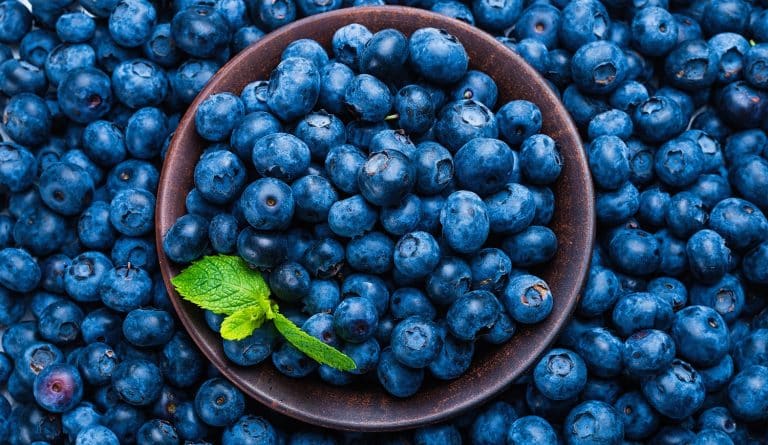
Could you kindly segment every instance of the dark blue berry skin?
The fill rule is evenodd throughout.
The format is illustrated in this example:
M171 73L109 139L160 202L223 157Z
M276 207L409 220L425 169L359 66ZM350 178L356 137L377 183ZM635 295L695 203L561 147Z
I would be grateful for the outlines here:
M760 125L761 116L765 114L766 106L764 103L766 99L765 93L761 90L754 88L743 81L739 81L729 84L719 92L716 98L716 103L718 114L722 118L724 122L737 129L747 129L756 127Z
M34 94L28 93L22 93L12 97L7 103L3 112L3 121L5 130L10 137L17 143L27 146L39 146L48 140L52 124L52 120L51 115L45 101Z
M240 121L234 128L230 140L230 145L241 159L247 160L251 159L252 151L255 143L264 136L283 131L282 125L272 114L266 111L252 111L248 110L248 104L246 103L246 108L249 112Z
M353 274L346 277L341 288L341 293L344 298L355 296L369 299L374 305L380 317L386 314L390 296L387 285L382 278L374 275L360 274Z
M159 180L159 173L153 165L145 161L131 159L122 162L113 168L107 178L107 189L110 194L114 194L121 190L134 188L147 190L154 193L156 191Z
M291 262L285 262L280 265L271 272L269 278L270 288L276 297L284 301L288 302L301 300L309 294L310 284L310 278L309 274L304 267L297 263Z
M344 143L346 139L346 131L343 122L337 117L324 111L319 111L307 115L296 126L294 133L297 137L306 143L309 148L312 158L316 160L324 160L326 157L330 148Z
M412 189L416 179L415 165L402 152L395 150L385 150L371 155L357 172L357 182L363 197L372 204L380 206L389 206L398 204L403 197Z
M109 32L113 39L119 44L126 47L135 47L139 46L148 40L150 36L157 19L157 13L153 4L145 0L121 0L116 3L109 17Z
M604 267L593 267L590 271L582 297L579 303L578 310L582 315L589 317L596 316L601 314L612 308L619 296L620 288L620 284L618 279L611 269Z
M174 331L174 324L172 315L164 310L150 309L135 309L128 313L123 323L123 332L126 340L136 346L145 347L159 346L167 343L173 335Z
M155 198L153 194L145 190L139 189L126 189L116 193L110 204L110 221L117 231L128 236L138 236L146 234L153 229L154 221L154 214Z
M59 85L69 72L78 68L93 67L96 62L96 54L91 46L86 44L60 44L51 50L46 59L44 66L46 75L51 85L55 86Z
M88 383L94 385L103 385L109 383L112 375L119 362L119 358L116 353L109 345L99 342L88 344L79 356L77 362L78 368L83 379Z
M413 230L417 227L421 217L421 201L415 194L407 194L397 206L387 207L383 207L379 218L383 228L389 233L396 236L403 235Z
M170 86L174 98L182 104L189 104L202 89L207 82L217 70L219 66L216 62L208 60L199 60L193 59L182 63L170 77Z
M154 107L146 107L139 110L129 118L125 132L125 140L128 153L135 158L144 159L150 159L161 154L163 147L163 142L169 133L169 123L167 118L163 111Z
M383 120L388 114L393 104L393 99L392 95L384 83L372 76L367 74L360 74L350 81L345 92L344 101L350 112L356 117L364 121L371 122L377 122Z
M232 37L231 44L231 54L235 54L240 52L249 46L256 43L264 37L264 32L255 26L245 26L236 30Z
M554 400L565 400L573 397L579 393L585 385L587 377L587 367L579 355L569 350L556 348L544 355L533 370L533 377L536 387L548 398Z
M674 236L666 229L662 229L654 235L658 242L660 251L661 261L659 265L659 272L669 275L675 276L680 274L687 269L687 256L685 250L686 246L684 242Z
M748 421L757 421L765 418L766 403L765 394L765 384L768 379L768 368L758 365L754 365L741 370L731 381L728 386L726 394L728 407L736 418Z
M667 299L671 304L674 310L677 311L686 305L688 300L688 291L686 287L683 283L676 279L668 277L659 277L652 280L648 283L647 291L653 293L657 294L663 298Z
M19 43L19 53L20 59L40 68L44 66L47 57L51 50L61 42L56 34L48 30L42 29L37 29L30 32L26 33ZM4 54L0 59L0 63L4 61L12 59L12 55L9 50L8 55Z
M71 365L59 363L50 365L41 371L35 378L33 389L35 400L39 406L51 412L58 413L66 412L78 405L82 399L84 386L82 379L77 369Z
M474 340L483 331L491 328L497 320L502 309L501 305L495 295L488 291L480 290L476 290L464 294L452 302L446 315L446 324L448 329L452 335L461 340Z
M726 245L725 240L716 232L708 229L704 229L697 232L690 237L687 243L686 251L691 272L697 279L704 283L711 283L715 282L724 276L732 266L733 260L730 249Z
M140 359L122 361L112 374L112 385L122 400L129 404L137 406L146 406L152 403L159 397L162 390L162 385L163 379L159 368L153 363L149 361Z
M541 112L535 104L524 100L515 100L507 103L499 109L496 115L500 134L503 139L514 147L518 145L531 136L539 132L542 122Z
M653 96L637 106L633 114L633 123L638 137L644 141L653 143L662 142L670 139L681 132L685 129L686 122L680 107L677 102L663 96Z
M331 182L341 191L349 194L353 194L359 191L357 176L359 171L366 162L365 156L359 149L352 145L344 144L331 148L325 161L325 168Z
M609 100L610 105L616 109L626 112L631 115L636 107L641 103L648 99L649 97L647 88L641 83L636 81L625 81L616 88L611 94Z
M222 53L227 48L230 38L230 29L226 19L218 12L211 7L206 5L194 6L177 13L171 22L171 35L177 47L192 56L200 58L212 58Z
M53 364L64 362L65 357L61 350L52 344L38 341L31 341L24 349L19 351L19 355L15 359L15 370L10 379L11 384L15 375L19 382L25 385L32 385L37 375L47 367Z
M448 196L440 214L440 222L442 226L442 234L446 242L453 250L463 253L471 253L479 250L486 241L490 228L490 223L486 205L476 194L468 191L457 191Z
M344 299L336 308L333 317L333 326L338 336L346 341L356 343L360 343L368 339L375 333L376 325L378 321L378 315L375 304L369 299L364 297L355 296Z
M708 40L708 44L715 53L718 59L718 83L725 83L733 82L742 78L742 72L744 57L751 47L746 39L738 34L730 33L720 33L712 37Z
M41 198L45 204L53 210L61 214L70 216L79 214L89 205L94 192L94 183L90 175L84 170L76 165L61 163L53 163L40 175L39 188Z
M514 407L510 404L504 401L498 401L487 404L474 420L470 430L470 438L472 442L477 445L492 445L505 442L507 430L513 421L517 419L518 415Z
M255 330L247 338L237 341L224 340L223 345L224 352L227 358L236 364L242 366L251 366L259 363L268 358L273 351L277 338L277 333L271 325L265 325Z
M471 140L459 149L454 158L455 170L455 176L460 186L481 196L485 196L499 191L508 181L515 166L516 158L509 146L500 140L487 138L476 138Z
M394 242L387 236L380 232L371 232L362 236L354 238L347 243L346 250L346 256L348 264L353 268L361 272L376 274L381 274L390 270L392 266L392 260L394 249Z
M297 14L295 1L291 0L284 0L275 2L262 0L251 3L251 14L253 18L262 28L270 31L291 22L295 20Z
M629 150L624 142L616 136L600 136L593 140L589 147L588 158L592 177L596 184L605 189L610 190L615 190L626 182L630 178L631 170L629 157L630 155Z
M386 150L396 150L406 155L410 159L414 159L416 154L417 149L415 145L411 140L410 137L400 130L383 130L374 134L374 135L369 144L369 151L371 154L380 152Z
M266 232L260 232L248 227L239 233L237 243L237 248L238 254L250 264L259 268L270 268L275 266L281 262L286 258L288 247L286 243L286 238L281 234Z
M171 27L169 23L160 23L154 27L151 35L147 41L142 46L143 53L146 58L159 65L166 68L176 67L180 59L180 52L172 38L171 32Z
M301 260L302 264L306 267L310 274L318 278L329 278L335 275L341 269L345 257L344 248L339 242L331 238L324 238L318 240L311 245L304 254Z
M28 188L35 179L37 172L37 162L34 156L25 148L19 145L9 142L0 143L0 184L12 192L19 192Z
M398 320L406 318L414 315L429 319L434 319L437 313L435 308L429 300L419 289L413 288L401 288L392 293L391 299L391 313L394 319Z
M280 373L292 378L300 378L308 375L317 369L318 364L309 358L304 354L289 343L284 343L282 346L272 353L271 359L274 366Z
M558 149L554 140L547 135L537 134L526 139L521 146L520 157L520 162L522 174L530 183L538 185L546 185L555 181L560 174L562 168L563 162Z
M554 429L544 418L532 415L521 417L514 421L509 427L506 437L506 443L510 445L521 445L525 444L540 445L557 443L558 439Z
M61 235L66 229L66 223L63 217L53 212L42 206L29 208L29 210L20 215L13 228L12 237L18 247L25 249L30 253L37 256L49 254L61 248L64 241Z
M99 120L91 123L85 127L83 134L83 150L90 159L102 166L107 167L113 166L123 161L126 156L126 150L123 133L118 126L109 121Z
M172 417L173 423L180 437L185 440L190 441L200 440L207 436L208 428L196 414L193 402L183 402L175 405L175 410Z
M189 214L183 216L177 220L164 236L163 247L165 254L173 261L179 263L185 263L190 262L202 256L208 244L208 220L201 216Z
M210 96L203 100L195 113L195 123L197 133L205 139L212 141L219 141L227 139L233 130L240 122L245 113L245 106L239 97L230 93L218 93Z
M112 92L110 78L100 70L90 67L86 67L70 72L59 85L57 96L61 111L69 118L78 123L89 123L103 116L110 110L112 102Z
M762 43L748 48L743 60L743 73L745 80L755 87L765 89L768 85L768 71L764 65L768 59L768 45Z
M441 85L450 84L458 81L466 73L468 65L468 56L461 43L456 38L445 31L432 28L423 28L416 31L409 39L409 61L416 72L431 82Z
M395 246L393 258L395 269L405 277L414 278L422 277L427 275L434 270L440 260L441 254L441 250L437 242L432 235L427 232L418 231L409 233L402 237Z
M454 162L449 151L440 144L433 142L423 142L418 145L413 163L415 164L416 172L416 182L415 187L416 191L423 195L430 195L438 193L447 187L454 175Z
M290 43L285 49L281 55L281 59L284 60L291 57L298 57L307 59L313 62L318 69L318 70L328 63L328 55L320 44L311 39L299 39Z
M332 40L332 50L334 55L338 61L352 68L358 69L360 57L364 47L373 35L364 25L353 23L344 26L335 31Z
M640 392L632 391L624 394L614 403L614 407L619 416L624 427L624 435L625 439L636 440L642 440L647 438L657 430L659 425L659 417L648 403Z
M596 115L590 122L588 129L588 135L591 140L602 136L615 136L624 139L629 139L633 130L633 125L630 116L624 111L613 109Z
M333 312L340 302L340 291L337 283L329 280L311 280L309 292L303 301L305 312L310 313L316 313L325 312L329 313Z
M101 301L108 307L119 312L128 312L138 308L147 304L151 301L151 293L152 283L151 278L147 272L142 269L129 266L122 266L105 273L104 277L101 281L98 292L101 296Z
M730 248L740 251L753 246L765 238L768 227L768 221L761 211L748 201L735 197L731 197L718 202L710 212L708 224L710 228L720 234L725 240Z
M562 11L561 25L559 35L561 43L570 51L575 51L584 44L604 38L608 33L611 24L609 15L602 3L591 0L579 0L581 1L568 3Z
M253 147L251 159L259 174L266 177L271 177L290 182L302 176L310 166L310 149L301 139L286 133L271 133L259 139Z
M641 387L643 393L650 404L663 415L676 420L682 419L698 410L704 401L705 389L700 375L691 365L679 359L674 359L670 366L653 378L645 381Z
M676 351L674 340L667 334L659 330L651 329L637 331L629 336L624 343L623 348L623 361L625 370L630 376L639 377L650 376L661 371L669 366L674 358Z
M514 266L527 267L533 266L547 262L556 254L558 243L555 233L547 227L532 225L522 231L503 240L501 247L509 256Z
M132 108L137 108L159 105L167 95L168 87L167 77L163 69L147 59L135 59L125 61L116 66L112 74L112 85L116 98L122 103Z
M611 258L615 263L618 268L622 271L636 275L646 275L655 272L659 267L661 261L658 240L651 234L642 230L636 229L620 229L611 237L609 247L609 253Z
M282 230L288 226L294 213L295 203L291 188L281 180L273 178L263 178L257 180L246 187L241 196L239 203L246 221L254 228L258 230Z
M32 15L25 5L15 0L5 1L0 5L0 43L12 44L19 43L24 35L28 33L32 24Z
M707 306L712 308L719 313L724 320L729 323L734 321L742 312L745 302L745 294L740 279L733 275L726 274L719 280L711 284L696 283L691 288L691 303L697 305Z
M623 51L613 43L602 41L587 43L578 49L574 54L571 65L573 80L581 91L590 94L602 94L609 93L625 80L627 71L627 62Z
M575 350L584 361L587 368L593 376L604 378L609 378L618 376L623 370L622 356L623 354L623 346L621 340L605 328L592 328L583 333L578 339Z
M690 186L690 190L699 196L702 200L707 209L713 208L716 204L730 196L732 191L726 175L714 174L705 174L700 176L694 184Z
M34 65L23 60L9 59L0 64L0 90L7 95L13 95L24 92L29 92L41 95L47 90L48 84L45 74L42 68Z
M718 75L718 56L704 40L689 40L679 44L666 56L664 68L667 80L674 87L686 91L695 91L700 88L707 87L714 83ZM694 63L701 60L706 63Z
M667 229L674 235L680 238L685 239L694 233L704 228L708 216L701 199L693 193L684 191L673 196L668 204L665 218L667 225Z
M279 442L279 434L269 422L264 418L251 415L245 415L236 420L232 425L225 429L222 435L222 445L257 445L261 444L268 445L277 445Z
M427 132L430 128L435 117L436 112L435 105L429 93L425 88L415 85L408 85L400 89L394 97L394 110L398 117L398 126L410 134L421 134Z
M200 419L208 425L216 427L221 427L231 425L244 413L244 397L242 393L229 382L220 378L214 378L204 382L198 390L195 396L195 409Z
M269 80L267 103L271 111L284 121L291 121L308 113L314 106L318 98L320 87L320 76L317 66L311 61L304 58L291 57L282 61L272 73Z
M499 130L497 121L493 113L483 103L470 99L462 99L445 105L439 113L434 129L437 140L451 152L455 152L473 138L498 138Z
M650 6L637 12L633 18L631 26L634 47L642 54L648 56L661 56L667 53L673 49L677 43L678 37L678 29L677 22L673 16L664 8L654 6Z
M41 277L41 271L36 261L32 258L28 252L22 249L8 247L0 250L0 283L8 289L12 291L21 292L31 292L38 284Z
M618 443L624 436L624 424L617 410L608 403L593 400L581 403L570 411L564 422L564 433L567 444L580 445L594 443Z
M334 202L330 207L328 211L327 218L330 229L337 235L350 238L360 236L371 230L377 222L378 216L377 209L367 202L363 195L356 195Z
M2 343L3 351L12 357L16 362L23 353L26 347L39 340L37 333L37 324L33 321L24 321L8 326L2 338Z
M159 445L170 445L177 444L179 439L178 432L173 424L166 420L157 419L153 419L144 423L137 432L137 444L142 445L156 444Z
M672 327L671 334L678 346L677 351L679 356L697 366L706 368L717 364L729 350L729 334L727 325L722 318L714 309L704 306L689 306L676 313Z
M745 276L751 282L763 284L768 283L768 274L766 274L766 264L768 264L768 242L763 242L754 248L745 255L742 261L742 269Z
M224 254L230 253L235 250L238 231L238 224L236 219L233 215L226 213L222 213L212 217L208 230L211 246L216 252Z
M429 365L438 355L443 344L443 340L440 333L440 329L434 322L418 316L411 316L398 323L393 330L390 342L394 356L400 363L412 368L423 368Z
M387 80L401 76L409 54L408 40L400 31L393 29L384 29L373 34L358 31L360 42L357 46L360 50L354 51L354 46L350 49L355 52L349 58L351 63L356 61L357 65L347 64L353 68L359 68L360 72L368 74Z
M476 290L485 290L493 292L500 292L505 286L509 277L512 273L512 263L508 256L500 249L492 248L486 248L481 250L474 256L471 259L470 265L472 278L472 288Z
M335 62L330 62L321 68L320 73L320 91L318 99L318 105L329 112L338 115L345 115L347 111L344 102L344 95L349 84L355 76L351 68L341 63Z
M522 274L511 278L501 297L502 302L514 320L521 323L528 324L538 323L547 317L552 310L553 302L552 295L547 284L539 278L528 274Z
M768 160L755 156L749 156L737 162L731 169L729 173L729 179L734 188L747 200L755 204L762 209L768 209L768 196L761 192L768 184Z
M183 333L177 332L171 340L163 347L160 359L160 366L164 377L170 384L180 388L186 388L195 384L203 374L203 366L202 357L199 351L189 337Z
M81 309L73 303L65 300L51 304L42 311L38 320L38 331L41 338L56 344L61 344L73 342L79 335L80 328L84 315Z

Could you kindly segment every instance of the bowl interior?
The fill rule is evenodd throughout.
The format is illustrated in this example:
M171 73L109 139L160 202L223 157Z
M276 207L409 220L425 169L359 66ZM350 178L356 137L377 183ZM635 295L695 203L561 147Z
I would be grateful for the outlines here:
M205 355L228 378L250 396L275 411L320 426L359 431L383 431L409 428L440 421L455 415L496 395L525 371L554 339L574 308L587 271L593 240L593 192L586 162L577 131L563 106L541 77L518 56L484 32L462 22L422 10L403 7L367 7L340 10L304 19L271 33L239 54L217 73L191 105L179 124L167 155L160 182L156 222L159 263L173 304L186 329ZM278 64L283 48L298 38L314 38L330 52L330 41L335 30L349 23L360 23L375 31L386 28L396 28L408 35L422 27L443 28L460 39L470 56L471 68L482 70L495 79L499 88L499 105L518 98L537 103L543 114L543 132L557 140L564 162L562 174L555 186L556 212L550 227L557 233L560 248L551 263L537 272L550 284L555 302L553 312L547 320L535 326L520 326L512 340L502 346L478 350L470 369L458 379L446 382L427 380L421 390L412 398L398 399L387 395L375 381L347 387L334 387L315 377L297 380L281 375L268 360L255 367L238 367L224 358L221 338L207 327L201 310L182 300L169 284L180 268L168 261L161 247L162 237L179 216L185 213L185 195L193 186L193 168L206 144L195 132L194 111L202 99L215 92L240 92L247 83L268 78L270 71Z

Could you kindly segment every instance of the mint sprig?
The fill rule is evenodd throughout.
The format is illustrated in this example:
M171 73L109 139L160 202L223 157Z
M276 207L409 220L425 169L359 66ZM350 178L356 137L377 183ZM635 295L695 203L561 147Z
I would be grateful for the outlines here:
M192 264L171 280L178 293L186 300L204 309L227 316L222 322L220 333L225 340L243 340L268 320L272 320L275 327L288 342L305 354L318 362L343 371L355 370L356 365L352 359L338 350L305 332L279 312L277 304L269 298L270 290L259 272L250 268L244 260L237 256L216 255L204 257Z

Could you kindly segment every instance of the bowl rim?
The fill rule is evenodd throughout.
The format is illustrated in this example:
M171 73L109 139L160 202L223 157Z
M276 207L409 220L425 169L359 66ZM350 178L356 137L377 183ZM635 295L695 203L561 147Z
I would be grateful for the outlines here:
M159 266L170 301L185 330L205 357L231 382L246 394L264 406L281 414L318 426L342 430L377 432L402 430L436 423L455 416L498 395L528 370L551 345L570 317L578 301L587 276L595 234L594 190L579 132L562 103L543 78L519 56L489 34L469 24L425 10L401 6L366 6L341 9L304 18L270 32L235 56L219 69L186 109L175 131L164 160L159 182L155 220L155 235ZM532 348L524 341L520 366L469 395L437 411L426 409L414 412L407 418L397 417L382 419L369 414L395 411L413 398L384 400L384 406L374 407L360 397L357 405L346 399L333 401L346 406L349 416L332 415L327 402L313 400L291 400L272 394L272 381L249 381L239 374L255 368L234 366L222 353L220 337L205 326L202 333L199 329L202 311L181 299L169 281L178 273L178 267L167 259L162 246L165 233L175 222L169 202L180 199L172 183L175 177L192 176L193 170L181 172L169 167L174 159L183 155L183 130L194 133L194 115L201 101L212 93L223 91L220 84L230 77L243 74L244 66L249 65L260 51L294 34L290 41L303 37L299 33L306 27L323 27L322 22L348 18L345 23L356 23L361 15L384 17L390 21L417 20L422 21L417 27L431 26L470 36L512 60L519 72L534 88L533 94L542 94L541 99L550 104L562 125L553 130L573 145L571 154L577 164L573 170L581 196L573 199L587 206L580 211L583 217L579 240L558 240L558 252L566 245L578 244L585 254L569 262L569 272L558 277L566 280L571 293L568 298L560 298L562 309L543 322L556 328L539 335L538 342ZM345 389L320 382L332 394ZM440 381L440 385L460 389L446 381ZM282 376L301 385L306 379L292 379ZM218 348L211 341L212 336L219 340ZM471 370L452 382L462 381ZM505 345L497 345L494 349L503 349ZM196 309L198 314L191 313L189 309ZM397 27L390 23L386 27ZM356 395L343 395L352 398Z

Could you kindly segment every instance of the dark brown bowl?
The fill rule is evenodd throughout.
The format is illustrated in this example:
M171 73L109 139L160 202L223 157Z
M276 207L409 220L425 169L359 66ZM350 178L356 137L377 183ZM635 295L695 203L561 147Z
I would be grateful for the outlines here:
M410 428L437 422L458 414L498 394L529 368L553 341L575 307L588 267L594 234L593 189L578 133L564 107L542 78L518 56L487 34L465 23L422 10L403 7L368 7L341 10L304 19L271 33L236 56L219 71L197 97L181 120L170 146L162 173L158 197L156 224L157 246L162 274L178 316L197 345L225 376L250 396L275 411L309 423L331 428L364 431L386 431ZM224 357L221 338L207 327L201 310L181 299L169 283L180 269L168 261L161 247L162 237L179 216L185 214L185 195L193 186L193 169L206 143L195 133L194 112L202 99L216 92L240 92L247 83L266 78L279 61L283 48L298 38L313 38L329 49L333 33L340 27L354 22L363 24L374 32L384 28L396 28L408 35L420 27L442 28L459 38L469 53L472 68L484 71L497 81L501 103L516 99L525 99L538 104L543 114L543 132L557 140L564 162L562 174L554 189L556 196L556 212L551 227L557 234L559 246L556 256L540 273L548 282L554 295L554 308L548 320L533 326L520 326L512 340L502 346L478 351L472 366L463 376L450 382L428 381L415 396L405 399L391 397L375 384L335 388L314 377L297 380L281 375L270 362L251 367L237 367Z

